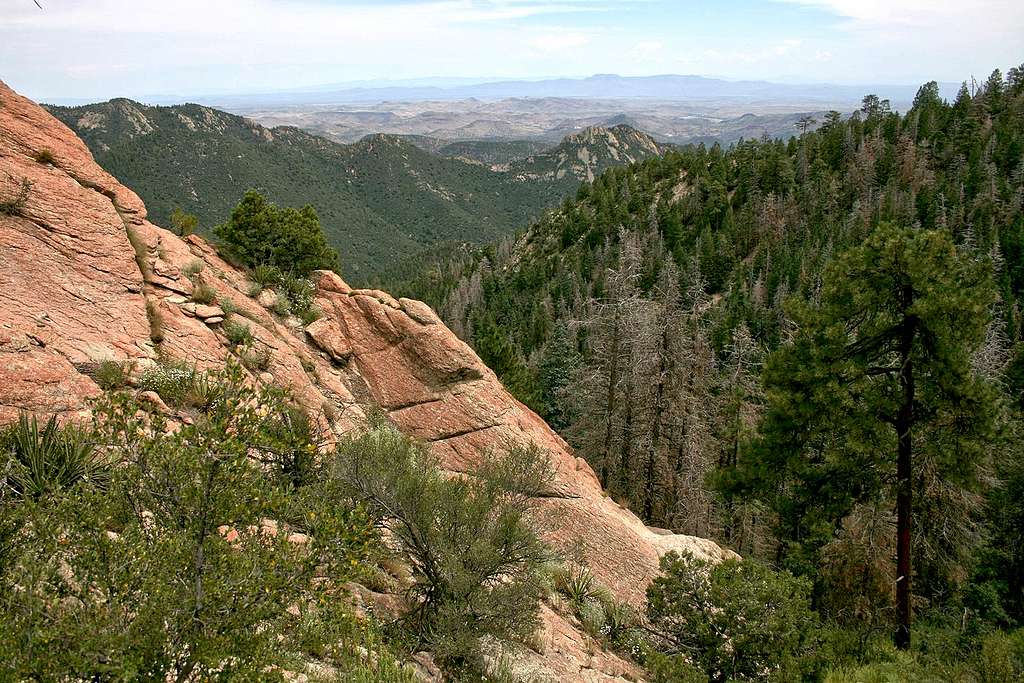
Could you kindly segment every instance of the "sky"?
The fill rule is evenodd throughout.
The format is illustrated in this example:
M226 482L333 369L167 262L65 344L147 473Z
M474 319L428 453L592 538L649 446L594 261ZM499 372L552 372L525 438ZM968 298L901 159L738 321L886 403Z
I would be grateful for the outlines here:
M1024 63L1024 0L197 0L37 0L0 0L0 79L37 101L102 100L117 96L136 98L267 92L357 81L398 81L429 78L534 79L613 73L624 75L687 74L800 83L916 84L931 80L958 82Z

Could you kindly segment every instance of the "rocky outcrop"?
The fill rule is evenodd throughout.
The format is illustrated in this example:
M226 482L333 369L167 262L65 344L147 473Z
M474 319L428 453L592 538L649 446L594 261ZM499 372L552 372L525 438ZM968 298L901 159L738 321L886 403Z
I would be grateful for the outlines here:
M0 220L0 422L12 421L20 410L71 417L88 413L88 401L100 391L85 368L105 359L153 363L158 342L162 354L208 368L222 364L231 350L224 329L228 322L247 325L266 362L252 372L255 380L288 387L305 407L322 416L338 434L363 426L367 409L382 409L401 430L431 445L445 469L471 473L483 451L533 443L549 452L556 472L555 485L543 502L542 532L553 546L589 564L598 580L623 599L638 604L663 552L684 548L706 557L721 558L727 553L711 542L691 537L658 534L604 495L593 472L539 417L506 392L491 370L421 302L394 298L382 291L351 289L336 273L318 272L316 302L324 317L306 326L294 317L280 317L249 295L251 283L198 236L179 237L146 221L146 210L137 196L97 166L82 141L49 114L0 83L0 205L7 207ZM584 637L562 617L545 614L544 653L531 654L536 669L553 672L564 680L615 680L636 674L629 665L606 652L580 663ZM216 292L216 307L189 300L196 282ZM15 201L25 180L30 184L23 202Z

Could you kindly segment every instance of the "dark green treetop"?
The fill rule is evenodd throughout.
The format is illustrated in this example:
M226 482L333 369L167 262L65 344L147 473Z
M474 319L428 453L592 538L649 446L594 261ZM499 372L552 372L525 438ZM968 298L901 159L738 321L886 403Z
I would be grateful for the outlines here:
M337 252L328 245L315 210L308 205L299 210L290 207L280 208L269 202L256 190L248 190L233 211L228 221L213 230L229 253L246 266L271 265L302 278L317 269L337 269Z

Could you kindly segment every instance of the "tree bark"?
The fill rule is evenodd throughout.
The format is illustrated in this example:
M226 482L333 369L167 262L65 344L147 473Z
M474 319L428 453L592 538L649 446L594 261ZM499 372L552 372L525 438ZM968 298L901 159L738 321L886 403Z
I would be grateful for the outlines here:
M912 572L911 551L912 525L912 431L914 416L915 384L913 372L912 347L916 326L909 320L902 335L900 347L901 364L900 371L900 383L902 391L902 400L895 422L898 440L896 508L897 516L897 559L896 604L898 625L894 638L895 647L904 650L909 649L911 642L910 628L912 615L911 596L911 576Z

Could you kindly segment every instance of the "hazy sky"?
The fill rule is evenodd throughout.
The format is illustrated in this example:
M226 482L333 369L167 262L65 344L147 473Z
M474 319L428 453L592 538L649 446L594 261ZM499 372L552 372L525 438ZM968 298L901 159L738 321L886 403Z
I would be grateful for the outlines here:
M376 0L40 0L41 10L30 0L0 0L0 79L36 100L265 91L347 81L436 77L535 78L613 73L636 75L675 73L803 82L916 84L928 80L959 81L1024 62L1024 0Z

